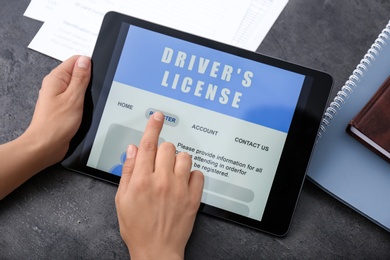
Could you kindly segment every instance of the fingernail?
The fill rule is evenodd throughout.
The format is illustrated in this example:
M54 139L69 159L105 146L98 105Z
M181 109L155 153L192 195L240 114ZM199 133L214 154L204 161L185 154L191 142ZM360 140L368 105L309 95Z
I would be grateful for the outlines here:
M89 58L85 56L80 56L77 61L77 65L79 68L83 68L85 69L89 68L91 61L90 63L90 58Z
M135 146L133 145L129 145L127 148L126 154L126 158L129 159L135 157L136 151Z
M163 121L164 119L164 115L160 112L155 112L153 115L155 120L159 121Z

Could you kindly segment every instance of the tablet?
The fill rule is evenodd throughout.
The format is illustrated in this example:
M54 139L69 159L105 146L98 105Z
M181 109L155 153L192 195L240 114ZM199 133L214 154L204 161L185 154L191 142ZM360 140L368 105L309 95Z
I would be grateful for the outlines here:
M164 112L165 120L159 142L172 142L176 147L178 152L187 152L192 156L193 168L204 172L205 182L200 211L279 236L287 234L304 179L306 170L331 88L332 79L328 74L210 40L110 11L104 18L92 57L92 79L87 91L83 121L79 131L73 140L69 154L62 164L68 168L115 184L119 183L126 149L129 144L138 145L149 117L156 111Z

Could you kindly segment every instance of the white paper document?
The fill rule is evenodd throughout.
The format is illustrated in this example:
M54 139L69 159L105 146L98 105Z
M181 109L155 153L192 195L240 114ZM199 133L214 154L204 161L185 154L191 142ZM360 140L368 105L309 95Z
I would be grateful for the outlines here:
M29 5L24 14L24 16L37 20L42 21L42 22L46 21L51 14L55 9L57 5L59 0L31 0L30 4Z
M64 60L75 54L91 56L104 15L109 11L115 11L170 27L246 49L255 51L289 0L200 0L196 1L184 0L77 0L60 1L56 0L32 0L24 15L45 22L28 47L32 49L57 59Z

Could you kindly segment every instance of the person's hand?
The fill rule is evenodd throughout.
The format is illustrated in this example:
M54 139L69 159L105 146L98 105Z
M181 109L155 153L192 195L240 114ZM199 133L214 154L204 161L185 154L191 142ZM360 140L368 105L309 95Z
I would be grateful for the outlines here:
M195 170L191 172L192 160L189 154L185 153L176 154L175 145L166 142L157 147L158 139L164 120L164 114L157 112L150 117L138 149L135 145L129 145L127 152L127 158L124 164L120 184L115 198L121 235L129 250L131 259L183 259L185 247L192 231L197 211L199 207L203 189L204 177L200 171Z
M29 137L39 141L39 145L46 148L47 154L48 165L54 164L62 159L65 155L68 149L70 141L77 131L81 123L85 93L90 79L91 71L91 62L89 58L84 56L73 56L65 61L53 70L44 78L32 120L32 121L26 132Z
M5 144L0 145L0 200L2 199L19 186L35 174L49 166L58 162L64 157L68 149L70 140L75 134L81 123L85 93L90 79L91 71L91 62L89 58L82 56L73 56L61 64L48 75L44 78L32 120L28 128L21 136L14 140Z

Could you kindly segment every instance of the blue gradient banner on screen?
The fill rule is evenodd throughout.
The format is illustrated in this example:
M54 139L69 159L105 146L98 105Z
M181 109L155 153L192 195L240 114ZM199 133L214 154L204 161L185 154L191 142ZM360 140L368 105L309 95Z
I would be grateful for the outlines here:
M304 80L304 75L295 73L226 53L157 33L134 26L130 26L125 42L114 80L118 82L211 110L227 115L284 132L288 132Z

